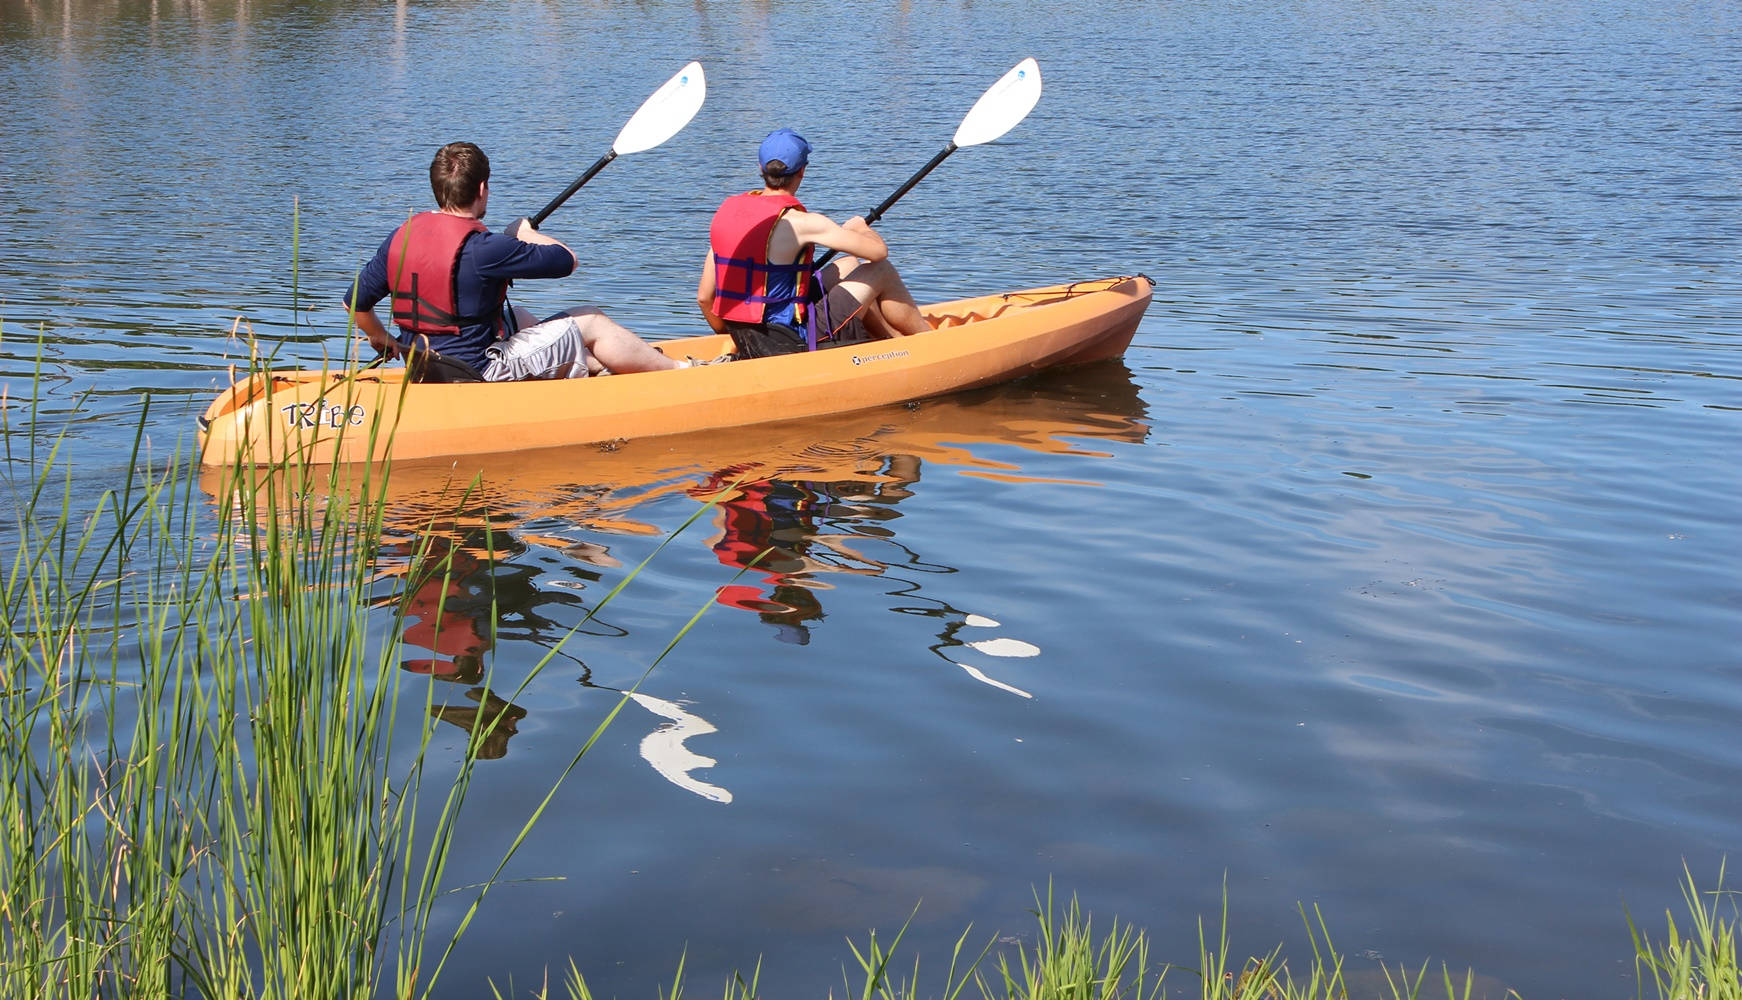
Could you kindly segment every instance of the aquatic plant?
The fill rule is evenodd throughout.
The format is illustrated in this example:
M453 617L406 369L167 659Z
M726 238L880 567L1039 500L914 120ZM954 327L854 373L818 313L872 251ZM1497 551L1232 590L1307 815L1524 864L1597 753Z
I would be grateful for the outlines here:
M994 934L972 959L964 961L971 928L957 938L943 982L936 989L922 986L917 959L903 978L894 974L894 958L908 929L905 923L886 946L873 930L864 945L848 942L857 970L843 979L843 996L857 1000L959 1000L971 985L978 1000L1162 1000L1164 996L1196 995L1205 1000L1350 1000L1351 995L1381 1000L1476 1000L1520 1000L1510 988L1499 996L1479 991L1473 971L1456 976L1447 966L1383 967L1383 986L1367 976L1366 991L1352 994L1343 957L1333 946L1325 918L1318 908L1300 909L1311 957L1295 972L1278 947L1261 955L1232 961L1225 893L1218 929L1212 936L1200 919L1196 966L1172 965L1156 961L1149 934L1113 919L1101 933L1076 898L1057 908L1050 887L1031 912L1037 923L1032 946ZM1641 998L1649 981L1660 1000L1742 1000L1742 968L1737 961L1735 895L1724 890L1721 870L1716 891L1701 894L1689 875L1682 889L1691 918L1684 934L1668 913L1668 941L1656 946L1631 923ZM722 1000L755 1000L761 975L759 964L748 980L736 974L725 983ZM560 985L570 1000L593 1000L594 993L572 960ZM660 991L661 1000L680 1000L684 991L682 961L669 991ZM1163 990L1168 975L1194 980L1183 989ZM542 1000L555 996L548 982L530 995ZM996 951L996 969L984 966ZM496 990L498 1000L515 994Z
M0 495L11 501L9 560L0 573L0 871L0 997L311 997L428 995L489 891L567 776L623 706L621 701L584 742L483 883L457 890L446 884L446 865L477 757L469 752L428 787L436 725L430 688L402 685L399 650L404 611L391 591L397 578L378 574L386 470L349 488L334 469L233 467L202 487L181 455L153 461L144 447L151 403L142 404L125 482L99 493L82 488L65 458L66 438L40 434L35 391L22 429L0 415ZM409 577L447 577L452 565L429 555L427 539L410 560ZM480 704L469 742L475 751L503 721ZM457 922L436 935L436 903L463 902ZM593 608L595 614L635 577L638 567ZM547 655L520 680L520 691L552 660ZM371 606L396 608L385 631Z
M1645 982L1651 982L1660 1000L1742 1000L1742 965L1738 964L1737 937L1737 908L1735 891L1723 889L1724 870L1721 865L1715 889L1702 894L1685 866L1682 893L1690 916L1686 930L1679 929L1673 914L1666 912L1667 941L1656 946L1627 918L1635 949L1635 969L1643 998Z

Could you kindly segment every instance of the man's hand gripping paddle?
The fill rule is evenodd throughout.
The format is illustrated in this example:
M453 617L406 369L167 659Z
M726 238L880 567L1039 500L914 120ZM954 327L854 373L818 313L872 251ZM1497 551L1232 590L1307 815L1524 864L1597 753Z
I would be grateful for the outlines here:
M684 128L694 117L704 102L706 88L705 75L699 62L691 61L644 101L620 131L610 149L538 213L524 221L535 229L617 156L648 150L662 144ZM388 357L381 353L365 369L376 367ZM517 232L519 220L507 229L510 234Z

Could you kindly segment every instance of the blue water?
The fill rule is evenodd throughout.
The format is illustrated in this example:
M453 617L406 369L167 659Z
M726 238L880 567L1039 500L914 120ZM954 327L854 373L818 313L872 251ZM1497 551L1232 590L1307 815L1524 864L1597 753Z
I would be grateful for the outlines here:
M617 160L545 225L583 255L577 278L516 289L533 310L593 301L651 339L690 333L708 212L752 178L755 139L788 124L816 144L806 202L839 217L867 210L941 148L977 94L1024 55L1040 60L1046 96L1004 140L954 154L879 226L922 300L1141 270L1159 287L1125 360L913 408L493 462L483 487L496 534L459 530L462 622L407 655L446 661L488 647L492 691L512 690L540 657L720 484L758 483L688 529L514 702L522 716L477 788L454 881L479 878L593 726L698 608L711 607L565 787L511 873L565 878L502 887L457 955L450 995L537 981L573 956L602 994L651 996L686 950L693 989L758 962L769 993L821 995L852 959L841 939L901 925L935 976L960 930L1023 936L1037 886L1151 929L1164 960L1195 961L1196 921L1229 902L1237 951L1303 947L1297 904L1320 905L1355 977L1370 985L1381 961L1473 967L1487 996L1631 996L1627 911L1655 931L1686 864L1703 885L1742 841L1742 657L1742 472L1742 8L1720 3L1321 3L737 4L18 3L0 5L0 365L15 444L38 336L49 382L38 431L70 424L79 475L100 486L118 479L142 401L155 454L190 444L193 419L247 350L227 337L238 317L288 364L345 353L340 291L386 231L428 198L424 169L436 145L468 137L492 154L492 223L534 211L603 152L641 99L690 58L707 67L709 101L692 125L661 148ZM402 509L433 510L441 468L405 469ZM457 667L442 696L469 709L485 686ZM739 575L744 549L770 546L770 562Z

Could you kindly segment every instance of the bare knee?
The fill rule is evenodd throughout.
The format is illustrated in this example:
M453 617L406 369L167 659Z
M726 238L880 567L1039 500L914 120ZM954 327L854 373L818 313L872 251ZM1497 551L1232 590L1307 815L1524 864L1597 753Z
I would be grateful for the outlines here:
M563 311L560 315L571 317L584 323L595 318L604 318L605 314L599 307L589 305L571 308Z
M876 289L879 293L888 288L895 282L897 275L894 267L888 259L874 262L855 262L855 266L850 269L845 276L850 280L862 283Z
M592 306L582 306L566 310L562 314L572 319L589 345L599 338L612 336L620 332L626 332L598 307Z

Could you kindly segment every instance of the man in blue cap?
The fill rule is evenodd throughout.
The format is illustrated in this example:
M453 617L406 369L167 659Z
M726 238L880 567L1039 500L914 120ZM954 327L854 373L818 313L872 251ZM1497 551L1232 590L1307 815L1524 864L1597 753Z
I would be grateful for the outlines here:
M839 225L825 216L807 211L796 196L813 147L794 131L780 128L766 137L758 148L763 188L727 198L714 215L710 229L710 250L703 265L696 298L711 328L731 335L740 358L763 357L918 333L931 329L889 259L886 242L859 216ZM813 250L817 245L840 252L841 256L813 274Z

